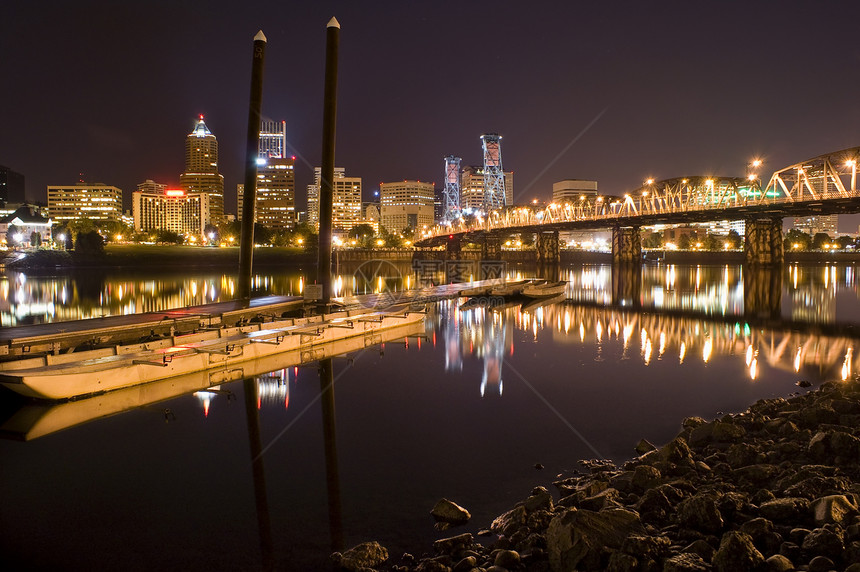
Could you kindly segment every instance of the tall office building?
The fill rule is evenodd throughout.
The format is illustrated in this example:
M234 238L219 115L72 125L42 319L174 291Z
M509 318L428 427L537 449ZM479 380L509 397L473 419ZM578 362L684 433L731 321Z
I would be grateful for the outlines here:
M293 229L296 223L295 202L295 157L286 156L286 130L285 121L278 122L264 119L261 123L258 147L256 200L255 207L255 222L274 229ZM237 188L238 210L238 218L242 221L244 209L244 184L238 184Z
M835 238L838 228L838 215L811 215L803 217L795 217L793 223L793 228L809 234L813 236L818 233L825 233Z
M26 202L25 191L25 178L23 174L14 171L7 167L0 165L0 207L12 204L22 204Z
M557 203L568 202L576 204L581 198L586 199L590 198L593 199L598 193L598 186L597 181L574 179L568 179L553 183L552 190L552 202Z
M257 181L255 215L255 222L272 229L293 229L296 223L295 208L295 187L294 158L281 158L271 157L266 159L260 158L257 170ZM239 221L243 218L244 183L237 186Z
M138 190L132 193L133 228L137 231L166 230L185 235L202 236L209 216L209 203L210 195L206 193L187 193L180 189L168 189L166 185L149 180L138 185Z
M483 210L485 195L485 187L483 167L470 165L463 168L461 173L460 200L461 209ZM505 200L507 205L513 205L514 174L513 171L504 171L505 189Z
M186 138L185 155L185 172L180 175L180 186L187 194L204 193L209 194L210 218L204 224L211 223L217 225L224 221L223 176L218 173L218 143L216 138L205 124L203 115L200 115L194 129Z
M286 145L286 125L284 120L279 122L270 120L262 120L258 148L258 157L269 158L267 157L280 158L288 157Z
M109 220L120 221L123 212L122 205L122 190L116 187L98 183L91 184L85 183L80 183L73 185L47 186L48 210L51 219L56 223L84 219L96 221L104 221Z
M380 184L380 221L383 228L392 233L399 233L408 228L413 230L420 229L424 226L432 226L434 218L434 187L432 183L406 180L401 182L384 183Z
M334 172L332 206L332 229L335 234L347 234L349 230L363 222L361 197L362 181L360 177L346 177L344 168L335 167ZM309 221L319 231L319 200L321 173L321 167L314 167L314 184L308 186L308 201Z

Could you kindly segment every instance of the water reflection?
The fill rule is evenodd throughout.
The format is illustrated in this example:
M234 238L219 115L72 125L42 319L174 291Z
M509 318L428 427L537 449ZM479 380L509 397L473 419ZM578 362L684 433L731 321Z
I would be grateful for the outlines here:
M505 353L513 355L515 348L513 331L523 332L533 342L541 335L550 334L557 344L577 343L586 348L594 347L594 360L601 361L604 344L621 344L623 359L638 358L646 367L657 361L675 360L679 366L692 359L707 364L718 356L743 361L750 382L757 380L762 373L762 365L802 375L815 381L830 379L848 379L859 368L853 349L860 337L851 326L833 325L826 333L819 325L776 319L769 313L764 316L714 316L702 311L680 311L673 308L653 308L643 311L621 305L602 305L594 302L552 301L537 306L533 303L468 307L461 298L437 303L433 327L444 332L445 370L454 373L462 371L464 359L474 358L482 362L482 374L479 387L480 396L502 396Z

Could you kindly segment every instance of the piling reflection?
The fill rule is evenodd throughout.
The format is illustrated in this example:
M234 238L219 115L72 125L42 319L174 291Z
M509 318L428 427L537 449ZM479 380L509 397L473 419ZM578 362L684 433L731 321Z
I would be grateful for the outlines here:
M325 457L329 523L332 551L342 551L344 546L342 519L342 511L339 474L337 448L334 383L333 365L331 358L320 361L319 368L321 406L323 419L323 440Z
M259 415L259 386L257 380L253 378L247 378L243 383L245 411L250 454L257 521L260 543L262 570L269 571L274 569L274 554L271 524L267 494Z

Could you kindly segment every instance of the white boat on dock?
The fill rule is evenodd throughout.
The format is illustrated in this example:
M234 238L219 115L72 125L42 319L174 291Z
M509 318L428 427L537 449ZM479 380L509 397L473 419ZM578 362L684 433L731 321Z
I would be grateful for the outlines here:
M410 306L393 306L384 311L352 310L312 317L288 319L201 331L150 342L78 352L43 356L0 363L0 383L18 393L39 399L62 400L107 392L164 379L210 370L221 372L221 376L235 379L237 368L230 367L279 354L294 352L296 363L304 363L332 355L326 347L336 342L346 343L338 354L382 343L384 332L423 321L425 313Z
M147 408L161 402L194 392L213 391L225 383L262 376L271 372L361 350L365 348L363 337L352 337L317 345L309 352L291 351L274 354L267 357L163 379L84 398L61 401L27 400L10 416L0 421L0 437L28 441L82 424L134 409ZM424 324L419 320L411 320L407 323L376 331L381 343L424 334Z

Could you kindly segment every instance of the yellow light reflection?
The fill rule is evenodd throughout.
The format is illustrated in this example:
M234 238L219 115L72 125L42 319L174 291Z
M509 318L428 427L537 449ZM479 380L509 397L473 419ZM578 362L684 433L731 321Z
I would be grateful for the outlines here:
M802 348L798 346L793 362L794 371L798 373L801 365L801 358Z
M712 354L713 345L711 339L707 338L704 343L703 352L703 360L706 364L708 362Z
M686 346L685 342L682 341L680 345L679 358L679 364L683 364L683 363L685 356L686 350Z

